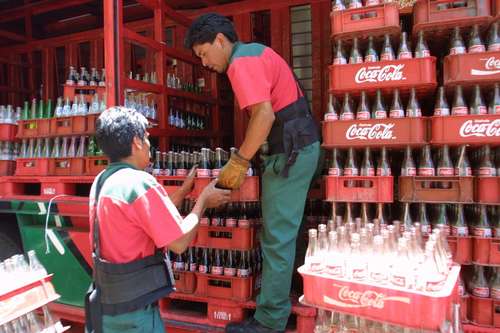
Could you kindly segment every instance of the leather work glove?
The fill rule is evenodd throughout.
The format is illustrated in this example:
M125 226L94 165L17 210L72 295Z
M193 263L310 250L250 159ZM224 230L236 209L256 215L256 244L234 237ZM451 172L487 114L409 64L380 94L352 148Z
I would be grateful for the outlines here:
M229 160L220 171L217 186L228 189L235 190L239 188L243 182L250 164L249 161L244 158L235 151L231 155Z

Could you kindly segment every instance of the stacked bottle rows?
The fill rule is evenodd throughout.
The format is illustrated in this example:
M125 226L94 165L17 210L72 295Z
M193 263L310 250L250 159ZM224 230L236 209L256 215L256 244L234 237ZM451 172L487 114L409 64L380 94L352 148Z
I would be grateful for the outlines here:
M15 158L21 158L25 159L34 158L79 158L89 156L102 156L103 152L98 147L94 136L72 136L68 137L64 137L29 139L22 139L22 142L19 151L15 151L16 154Z
M91 68L90 74L86 68L87 67L80 67L80 74L73 66L69 67L68 77L66 81L66 85L75 86L73 85L82 86L97 86L106 87L106 80L105 69L103 68L100 73L95 67Z
M0 105L0 176L13 175L15 168L15 160L18 147L18 143L14 140L17 132L17 124L21 114L21 108L10 105Z
M55 320L48 307L43 305L42 309L43 317L42 317L35 311L30 312L12 321L0 326L0 333L55 333L60 332L64 329L60 321Z
M209 128L210 124L210 106L207 104L191 103L187 100L173 97L169 99L169 111L168 124L173 127L182 129L193 130L204 130Z

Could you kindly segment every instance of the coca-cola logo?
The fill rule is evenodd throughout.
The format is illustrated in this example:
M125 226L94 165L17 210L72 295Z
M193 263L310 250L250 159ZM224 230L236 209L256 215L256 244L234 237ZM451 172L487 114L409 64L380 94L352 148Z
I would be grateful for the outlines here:
M345 286L334 284L334 287L339 288L336 300L327 296L324 296L324 303L346 308L364 308L369 307L377 309L383 309L385 306L385 302L389 301L393 301L410 304L410 299L406 297L387 297L384 293L380 293L372 290L359 291L351 290L349 286Z
M372 139L385 140L396 139L393 133L393 128L395 125L393 122L388 124L354 124L350 126L347 130L345 135L347 140L353 140L357 139L366 140Z
M461 137L470 137L474 136L479 137L500 137L500 119L490 120L485 119L483 120L468 120L462 124L461 129L460 127L459 133Z
M486 62L484 64L484 69L486 70L478 69L471 69L471 75L480 76L492 75L499 74L500 72L500 59L494 56L492 56L488 58L483 58L479 60Z
M405 78L402 71L406 65L403 64L396 65L376 66L371 66L363 67L359 69L355 76L355 82L359 84L369 82L374 83L388 81L397 81L406 80L406 76Z

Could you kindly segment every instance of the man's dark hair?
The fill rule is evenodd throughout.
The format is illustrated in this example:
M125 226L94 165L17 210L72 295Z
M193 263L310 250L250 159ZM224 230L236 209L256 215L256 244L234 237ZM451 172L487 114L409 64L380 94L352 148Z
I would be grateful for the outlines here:
M224 34L229 41L233 43L238 41L238 37L231 21L226 17L216 13L207 13L194 20L187 32L184 43L185 47L190 49L197 44L213 43L217 34L220 33Z
M116 162L131 155L133 138L137 137L144 141L148 121L143 115L132 109L118 106L109 108L102 113L97 120L96 125L96 137L98 145L106 155L110 158L111 162Z

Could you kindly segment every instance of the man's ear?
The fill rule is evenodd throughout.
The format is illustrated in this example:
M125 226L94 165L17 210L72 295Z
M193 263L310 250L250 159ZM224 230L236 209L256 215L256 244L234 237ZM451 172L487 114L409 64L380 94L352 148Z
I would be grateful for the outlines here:
M215 40L219 42L219 43L222 48L224 47L226 43L226 39L225 35L219 32L220 33L217 33Z
M142 149L144 142L139 137L135 136L134 136L132 144L133 148L135 147L135 149Z

